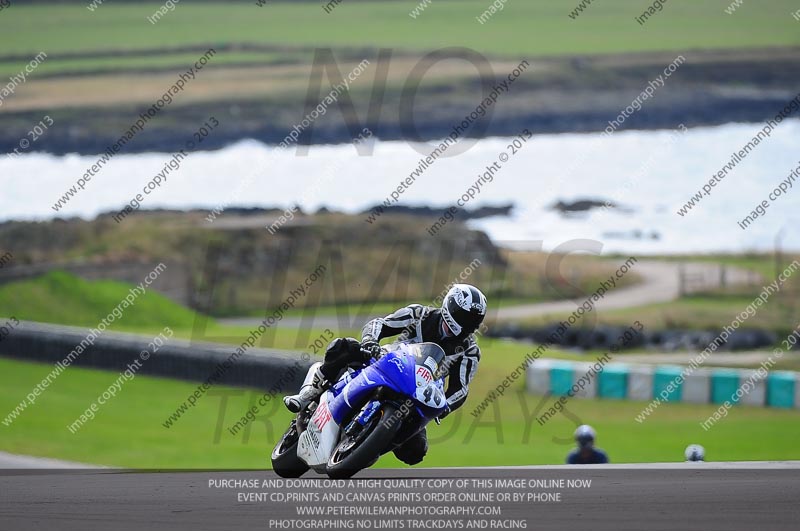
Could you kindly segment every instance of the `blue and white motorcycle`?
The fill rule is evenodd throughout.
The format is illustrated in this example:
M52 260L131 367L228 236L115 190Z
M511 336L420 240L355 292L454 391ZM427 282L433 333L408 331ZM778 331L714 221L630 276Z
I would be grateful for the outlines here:
M348 478L363 469L370 467L384 454L394 449L424 428L430 421L438 418L448 407L444 392L445 354L441 347L433 343L408 344L399 342L386 348L387 352L363 368L347 370L334 385L298 414L273 450L271 458L274 471L280 476L290 478L302 476L309 468L335 479Z

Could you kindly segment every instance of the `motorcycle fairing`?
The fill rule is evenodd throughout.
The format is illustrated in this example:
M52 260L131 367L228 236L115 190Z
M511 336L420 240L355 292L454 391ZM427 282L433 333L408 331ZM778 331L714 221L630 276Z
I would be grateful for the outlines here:
M320 399L319 404L311 418L306 429L299 437L297 451L298 457L304 461L312 468L325 467L332 452L338 442L340 428L338 423L333 420L329 406L329 400L334 396L329 390Z
M361 407L368 396L378 387L386 387L404 396L414 397L419 404L415 404L421 417L434 416L446 407L442 379L434 379L429 364L415 363L414 356L405 350L405 346L401 346L398 351L388 353L356 374L342 387L334 389L336 395L329 405L334 420L340 425L355 407Z

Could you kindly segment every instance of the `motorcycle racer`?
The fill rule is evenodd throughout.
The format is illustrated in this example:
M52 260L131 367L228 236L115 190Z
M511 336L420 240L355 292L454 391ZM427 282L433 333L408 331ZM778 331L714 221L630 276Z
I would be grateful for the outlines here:
M567 464L603 464L609 462L608 456L604 451L599 449L594 446L596 435L595 429L588 425L581 425L575 430L574 437L578 447L569 454L566 460Z
M380 340L399 335L401 341L413 343L428 342L436 343L444 350L446 357L445 365L448 369L448 381L445 395L451 412L466 402L470 384L476 373L480 359L480 352L474 334L484 320L487 309L487 301L482 292L475 287L467 284L454 284L444 298L440 309L415 303L399 309L390 315L367 322L363 329L361 342L351 338L340 338L333 340L327 348L323 363L313 364L298 394L284 397L284 403L289 410L296 413L318 398L331 384L337 380L348 365L362 365L381 355ZM421 462L428 449L426 431L422 430L394 450L396 457L407 464L412 465Z

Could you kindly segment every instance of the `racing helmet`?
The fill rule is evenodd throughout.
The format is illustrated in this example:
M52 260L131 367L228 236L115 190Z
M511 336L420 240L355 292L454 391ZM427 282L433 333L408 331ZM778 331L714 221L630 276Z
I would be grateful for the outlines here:
M580 448L585 448L593 446L595 439L596 435L595 431L591 426L587 425L580 425L576 430L574 434L575 440Z
M704 461L705 456L705 452L704 448L700 445L694 444L690 444L685 451L685 455L686 461L696 462L697 461Z
M481 291L472 285L464 284L455 284L447 293L442 302L441 315L447 326L455 336L466 336L476 331L486 316L487 306L486 298Z

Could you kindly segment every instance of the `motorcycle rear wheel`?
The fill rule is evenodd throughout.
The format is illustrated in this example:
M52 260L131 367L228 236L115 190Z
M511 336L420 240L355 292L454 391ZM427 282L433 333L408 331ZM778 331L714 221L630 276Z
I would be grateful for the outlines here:
M296 420L293 420L289 427L275 447L272 452L271 457L272 466L275 473L284 478L297 478L301 476L309 470L309 466L297 456L297 447L299 439L299 435L296 428Z
M367 425L355 436L346 435L333 451L327 465L326 470L328 476L333 479L348 479L358 472L373 465L388 448L401 426L402 420L398 415L398 408L390 404L383 404L378 412L372 417Z

